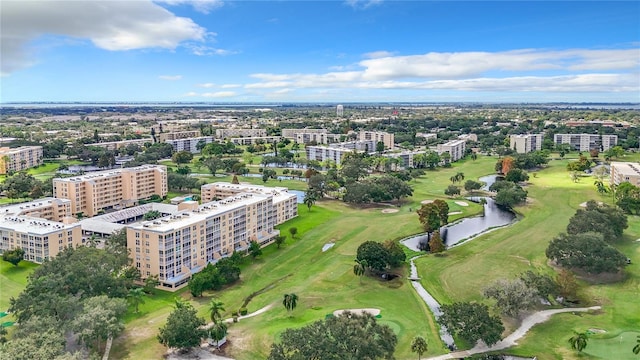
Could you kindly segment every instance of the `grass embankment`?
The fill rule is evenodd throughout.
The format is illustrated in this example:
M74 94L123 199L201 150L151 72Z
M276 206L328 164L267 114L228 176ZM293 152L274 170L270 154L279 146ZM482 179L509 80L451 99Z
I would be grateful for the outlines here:
M520 221L511 226L482 236L464 245L448 251L445 257L425 257L417 261L418 269L424 286L442 303L450 303L454 301L482 301L481 289L492 281L501 278L512 279L529 269L550 274L555 274L548 263L544 252L550 240L558 234L565 231L569 220L581 203L593 199L610 203L610 198L597 194L591 178L583 178L577 183L572 182L566 169L567 160L551 161L550 167L538 172L537 177L531 176L528 189L530 200L528 204L516 209L522 216ZM554 316L549 322L534 327L518 346L508 351L514 355L535 356L539 359L568 359L577 357L575 352L570 350L567 340L574 331L584 331L591 328L605 329L608 333L591 336L594 340L626 331L637 330L640 323L640 314L638 310L637 295L640 288L640 243L633 241L640 237L640 218L633 216L629 218L630 227L625 232L625 239L613 244L634 262L625 269L626 279L612 284L590 285L581 281L581 296L586 304L602 304L603 310L595 315L582 315L563 314ZM633 358L629 348L628 359ZM509 322L508 327L513 328L514 324ZM587 354L579 358L589 358Z

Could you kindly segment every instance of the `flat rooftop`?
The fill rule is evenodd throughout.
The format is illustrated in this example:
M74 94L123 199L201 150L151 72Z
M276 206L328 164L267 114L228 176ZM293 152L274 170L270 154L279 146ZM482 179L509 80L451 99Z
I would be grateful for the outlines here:
M199 206L196 210L192 211L186 210L178 212L172 215L163 217L152 221L148 221L135 224L128 226L132 229L141 230L150 230L160 232L165 232L184 227L196 222L203 221L214 216L223 214L251 204L271 198L273 196L253 193L240 193L240 194L217 201L208 202Z
M78 223L69 224L32 217L19 215L15 216L9 215L0 215L0 229L9 229L18 232L39 235L45 235L62 230L69 230L81 225Z
M142 165L137 167L116 169L94 172L88 174L82 175L66 178L55 178L54 181L75 182L82 182L87 181L98 178L105 178L113 176L118 176L124 171L140 171L152 169L166 169L165 165L152 165L148 164L146 165Z
M217 189L232 191L238 193L247 192L273 196L273 203L278 203L293 197L297 197L296 193L291 193L287 187L268 187L260 185L249 184L247 183L234 184L227 182L216 182L203 185L201 189L214 188L219 188Z
M610 166L615 168L616 172L617 172L623 175L634 176L640 176L640 163L634 162L611 162Z
M46 197L48 198L44 198L28 202L12 204L0 207L0 215L16 215L20 214L25 211L31 211L50 206L53 202L62 203L70 203L70 200L65 199L61 199L50 197Z

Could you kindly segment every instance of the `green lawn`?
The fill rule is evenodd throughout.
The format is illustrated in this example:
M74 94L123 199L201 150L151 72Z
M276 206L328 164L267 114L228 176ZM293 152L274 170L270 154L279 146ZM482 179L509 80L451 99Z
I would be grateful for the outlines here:
M638 336L640 336L640 332L622 332L622 333L606 338L602 338L602 336L608 336L606 333L601 336L597 335L592 337L588 342L588 346L583 351L587 354L596 358L605 359L630 360L637 360L639 356L634 354L632 350L637 343Z
M27 278L38 265L25 261L20 262L18 266L14 266L8 262L0 261L0 311L6 311L10 304L10 298L17 297L27 284Z
M511 226L482 236L460 247L448 251L446 257L424 257L417 261L419 272L424 286L442 303L450 303L454 301L482 301L481 290L487 283L500 278L512 278L529 269L554 274L548 264L544 252L550 240L565 229L569 219L582 202L592 199L609 203L611 199L597 194L591 178L586 176L577 183L571 182L566 167L567 160L551 161L549 167L537 173L536 177L531 177L527 190L531 199L526 206L518 207L520 221ZM534 327L511 353L523 356L536 356L540 359L562 359L571 358L576 355L568 348L567 340L574 331L584 331L590 328L601 328L613 332L637 329L640 322L640 314L638 310L637 295L640 288L640 270L637 265L640 261L640 243L632 241L640 237L640 218L629 217L630 227L626 231L625 240L614 245L633 260L633 264L625 269L626 279L619 283L590 286L582 281L581 294L585 304L601 304L604 309L599 314L578 316L567 314L557 315L548 322ZM510 321L506 327L513 328L514 324Z

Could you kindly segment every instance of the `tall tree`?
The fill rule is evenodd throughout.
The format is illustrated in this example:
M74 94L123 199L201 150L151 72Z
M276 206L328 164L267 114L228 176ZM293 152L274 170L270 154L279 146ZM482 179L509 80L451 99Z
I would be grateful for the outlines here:
M377 271L382 271L386 269L389 263L388 262L389 253L383 244L377 242L371 241L365 241L359 246L357 250L356 259L359 261L365 260L368 267Z
M529 287L520 279L516 279L511 281L504 279L499 279L487 286L483 291L483 296L496 300L496 308L504 315L512 317L517 317L521 312L532 308L537 304L539 295L535 288Z
M563 267L572 268L577 268L590 273L616 272L626 264L626 257L615 248L606 243L600 233L589 232L572 235L561 234L552 240L549 244L546 250L546 257Z
M255 241L251 241L249 245L249 250L248 248L249 253L254 259L261 255L262 255L262 250L259 243Z
M587 347L588 341L588 337L586 333L584 332L574 332L574 334L568 341L572 349L579 351L577 352L581 352Z
M389 326L378 324L371 314L364 314L344 313L342 315L315 322L302 328L285 330L281 336L281 341L272 345L268 360L277 360L314 359L332 360L353 359L394 359L393 355L398 339Z
M290 293L292 294L285 294L284 297L283 302L283 306L286 308L287 312L291 313L296 307L297 306L298 296L294 293Z
M418 360L420 360L423 353L425 353L428 349L428 345L426 339L420 336L416 336L412 341L411 346L411 351L417 353L418 355Z
M317 200L317 198L315 194L308 192L307 192L303 201L304 204L308 207L308 211L310 211L312 206L314 205Z
M101 351L102 345L109 337L116 337L124 328L124 324L123 317L127 310L127 304L124 299L114 298L110 298L102 294L101 296L93 297L87 299L82 303L83 309L77 317L73 320L72 325L73 330L77 333L81 341L97 351Z
M464 302L458 302L450 305L444 304L441 308L443 313L438 321L454 334L464 339L474 346L478 340L483 340L486 344L490 346L501 340L501 335L504 330L504 327L499 317L490 315L488 307L484 304Z
M360 278L360 283L362 283L362 276L365 274L367 266L368 266L366 260L357 260L356 258L355 263L353 269L354 274Z
M135 313L138 313L139 309L139 305L145 303L144 296L145 298L145 293L143 288L140 287L130 288L126 298L128 299L129 303L133 305L135 310Z
M181 349L181 350L199 346L202 340L206 335L206 331L201 328L205 323L204 319L197 316L197 312L190 303L177 301L175 308L170 314L164 327L161 328L158 335L158 339L160 343L166 346Z
M9 262L10 263L15 266L19 266L17 265L24 259L24 255L25 253L23 249L19 248L16 248L12 250L5 250L2 256L3 261Z
M446 247L440 235L440 231L434 231L428 243L429 247L429 251L434 254L437 254L442 252L446 250Z
M222 319L222 314L225 310L223 302L219 301L215 298L212 298L209 303L209 307L208 308L210 315L210 317L212 322L216 323Z

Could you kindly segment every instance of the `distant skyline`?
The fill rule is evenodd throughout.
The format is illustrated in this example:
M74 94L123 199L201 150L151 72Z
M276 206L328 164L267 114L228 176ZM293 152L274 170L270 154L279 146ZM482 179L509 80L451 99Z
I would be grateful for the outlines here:
M2 0L0 7L1 59L0 102L111 102L345 102L640 102L640 1L611 1L500 1L494 2L365 0L329 1L235 1L201 0L58 1Z

